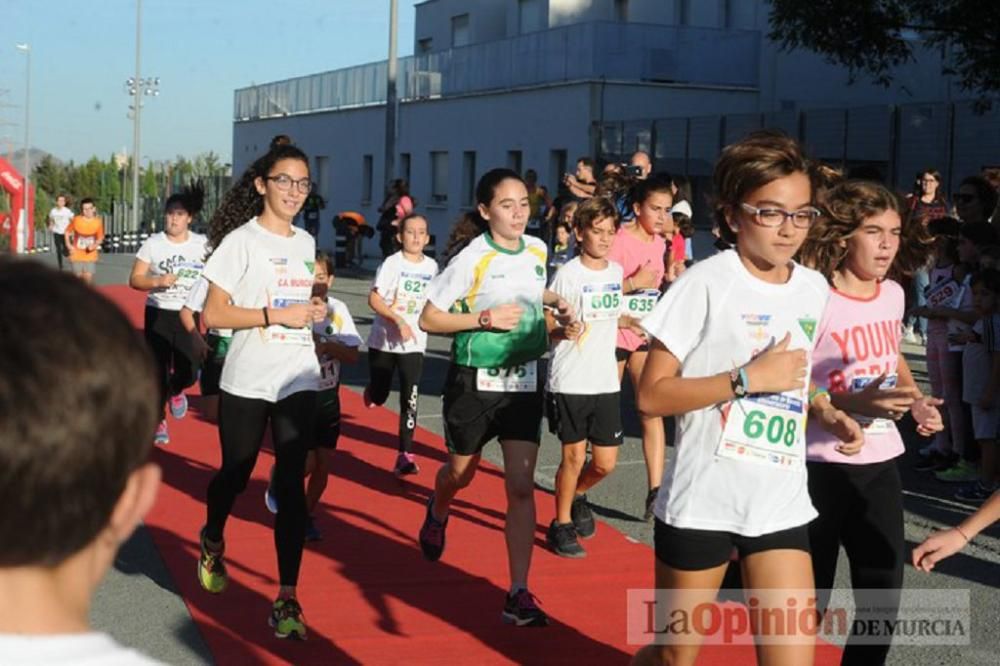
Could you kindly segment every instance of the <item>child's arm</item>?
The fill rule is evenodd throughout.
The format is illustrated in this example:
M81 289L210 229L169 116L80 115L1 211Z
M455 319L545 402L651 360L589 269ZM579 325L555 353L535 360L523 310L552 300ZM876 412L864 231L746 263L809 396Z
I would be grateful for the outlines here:
M413 331L403 318L391 309L380 294L374 288L369 292L368 304L374 312L393 324L397 327L401 338L404 342L415 338Z
M911 560L914 568L927 572L931 571L936 563L960 551L967 543L984 529L1000 519L1000 492L995 492L979 509L956 527L934 533L913 550Z
M912 389L916 398L910 408L910 412L917 424L917 430L920 435L926 437L943 430L944 426L943 420L937 407L944 403L942 399L931 396L924 396L917 385L904 355L900 353L898 357L897 372L897 386Z
M135 259L129 279L130 287L142 291L150 291L154 289L168 288L174 284L177 279L177 274L169 273L159 276L153 276L149 275L150 263L138 258Z
M682 414L735 399L729 372L702 377L680 377L681 361L657 339L653 338L641 378L638 392L638 407L641 414L649 416L665 416ZM804 388L806 384L806 350L787 350L791 337L787 334L781 341L759 355L744 366L748 381L748 393L775 393Z
M350 346L334 340L329 340L325 342L317 342L316 347L317 356L327 356L338 360L344 363L355 364L359 360L360 354L357 346Z
M189 334L192 340L193 350L198 357L203 360L206 358L210 350L199 330L198 325L194 318L193 310L184 305L179 312L179 318L182 325Z
M842 442L835 447L840 454L851 456L860 452L864 444L864 434L858 422L834 404L829 393L824 389L818 389L816 385L811 383L809 394L809 414L823 429L837 437Z

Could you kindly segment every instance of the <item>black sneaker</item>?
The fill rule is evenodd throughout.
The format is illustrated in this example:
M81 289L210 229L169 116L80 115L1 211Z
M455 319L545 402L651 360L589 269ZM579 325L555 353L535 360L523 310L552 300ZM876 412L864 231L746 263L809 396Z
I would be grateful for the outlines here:
M546 542L549 548L556 554L563 557L572 558L582 558L586 556L586 552L580 545L577 539L576 531L572 523L562 524L553 519L546 533Z
M573 501L571 507L571 519L577 535L582 538L589 538L593 537L596 531L596 525L592 511L589 506L586 495L577 495Z
M441 522L434 518L432 514L432 508L435 496L431 495L428 501L425 519L419 533L419 542L425 559L432 561L439 561L445 546L445 534L448 518Z
M659 491L659 487L655 487L648 492L645 503L645 511L643 516L643 520L648 522L654 517L654 508L657 496Z
M508 594L506 598L502 618L505 623L521 627L525 626L534 627L548 626L548 617L538 606L536 597L526 590L522 589L513 594Z

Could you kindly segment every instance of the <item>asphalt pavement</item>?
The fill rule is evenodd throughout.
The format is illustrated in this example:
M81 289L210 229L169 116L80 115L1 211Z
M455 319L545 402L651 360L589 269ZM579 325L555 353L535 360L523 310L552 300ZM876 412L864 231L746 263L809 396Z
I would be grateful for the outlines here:
M172 664L212 663L211 658L147 533L141 528L121 551L114 568L99 591L92 612L93 626L112 634L118 641ZM960 647L921 647L893 646L888 663L903 666L927 666L944 664L994 665L1000 662L1000 596L1000 528L994 527L975 539L962 553L941 564L933 574L924 574L906 566L905 588L936 590L970 589L972 604L971 645ZM637 541L652 545L652 525L641 520L647 485L636 411L625 408L626 437L615 472L588 495L598 519ZM958 523L974 506L952 499L956 488L912 469L917 449L925 443L913 432L912 422L902 422L908 453L900 460L905 498L905 535L910 547L923 540L932 530ZM431 335L420 386L419 425L426 429L442 435L441 392L448 363L449 339ZM368 270L340 270L333 287L334 296L345 301L364 337L373 318L366 301L374 265L369 262ZM555 437L545 431L536 471L536 484L551 491L561 449ZM133 260L129 254L105 255L96 274L98 284L125 284ZM359 364L343 368L343 389L361 392L366 382L367 366L364 356ZM926 369L922 348L904 344L905 354L918 381L926 385ZM498 444L488 444L483 456L500 467L503 463ZM836 587L850 587L845 560L842 553ZM394 391L385 406L398 410L398 393ZM623 393L623 404L635 404L629 387ZM53 255L39 255L34 258L55 266ZM428 463L420 474L434 473ZM652 584L652 553L649 578Z

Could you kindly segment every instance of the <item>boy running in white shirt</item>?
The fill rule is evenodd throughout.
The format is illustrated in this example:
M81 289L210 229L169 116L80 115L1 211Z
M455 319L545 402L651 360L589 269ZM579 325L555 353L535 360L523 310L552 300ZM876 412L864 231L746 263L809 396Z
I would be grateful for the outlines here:
M368 300L369 305L376 314L367 342L370 374L370 382L363 393L366 406L383 405L390 393L393 376L398 371L400 386L399 432L399 451L394 467L396 476L415 474L419 471L412 449L418 409L419 385L428 336L417 324L427 296L427 288L437 272L437 263L422 253L429 240L426 218L412 213L400 220L397 238L403 249L385 259L378 269Z
M607 259L619 224L617 209L607 198L595 197L582 203L574 215L575 232L580 255L562 266L549 288L569 303L578 314L577 320L559 328L551 314L546 315L553 344L548 370L547 401L549 428L562 441L562 458L555 477L556 517L549 526L546 536L547 545L557 554L566 557L584 557L586 553L576 537L590 538L597 529L585 493L613 470L623 438L615 347L622 308L622 266ZM588 441L592 447L592 459L586 464Z

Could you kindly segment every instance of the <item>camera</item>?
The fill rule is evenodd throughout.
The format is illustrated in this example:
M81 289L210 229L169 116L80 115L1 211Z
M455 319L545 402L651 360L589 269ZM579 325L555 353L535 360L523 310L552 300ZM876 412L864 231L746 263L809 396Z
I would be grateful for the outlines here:
M635 165L623 164L622 167L625 174L626 175L632 178L642 178L642 167Z

